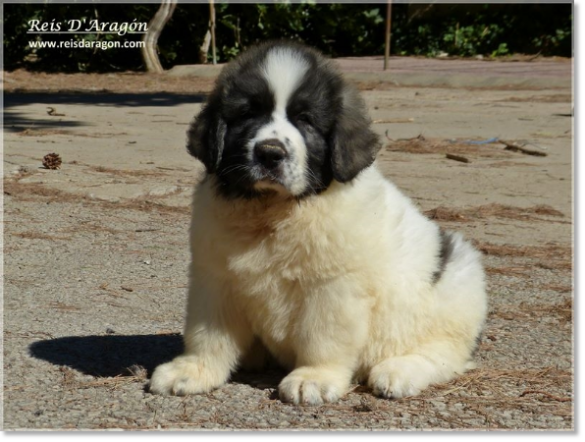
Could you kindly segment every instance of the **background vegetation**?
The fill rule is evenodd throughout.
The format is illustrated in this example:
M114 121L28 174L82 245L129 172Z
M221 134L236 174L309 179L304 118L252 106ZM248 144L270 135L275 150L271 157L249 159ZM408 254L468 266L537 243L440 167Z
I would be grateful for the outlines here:
M435 56L443 52L453 56L503 56L514 53L572 56L572 4L442 4L424 5L394 4L392 10L392 55ZM216 4L218 61L225 62L256 41L274 38L291 38L303 41L334 57L343 56L383 55L386 5L368 4ZM21 67L35 70L65 72L96 72L145 69L139 49L38 49L34 51L29 48L28 21L32 19L63 21L74 18L98 19L102 22L148 22L158 8L158 4L44 4L4 4L4 69L11 70ZM199 50L208 26L209 8L207 4L179 4L159 40L159 53L162 65L166 68L179 64L199 63ZM51 40L68 39L139 40L139 35L50 35L45 37Z

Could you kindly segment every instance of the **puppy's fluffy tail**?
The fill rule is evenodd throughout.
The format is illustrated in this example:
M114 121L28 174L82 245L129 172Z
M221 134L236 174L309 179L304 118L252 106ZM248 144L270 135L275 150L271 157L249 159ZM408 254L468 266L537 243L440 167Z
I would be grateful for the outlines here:
M485 275L481 260L481 255L461 234L453 232L443 232L448 240L448 254L441 277L436 283L437 305L441 318L449 325L451 333L465 337L470 340L469 345L474 347L477 338L483 327L487 312L487 298L485 288Z

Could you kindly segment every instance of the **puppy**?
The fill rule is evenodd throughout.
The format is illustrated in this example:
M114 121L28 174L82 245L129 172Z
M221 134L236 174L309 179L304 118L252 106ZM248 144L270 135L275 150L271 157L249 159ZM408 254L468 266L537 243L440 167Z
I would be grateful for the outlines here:
M204 393L223 385L238 366L261 368L269 355L291 371L278 386L281 400L298 404L317 404L336 401L347 392L352 381L367 382L377 396L399 398L418 394L430 384L448 381L473 366L471 356L486 316L486 294L480 254L458 234L442 231L418 211L411 201L381 175L373 161L381 145L370 126L363 101L352 87L345 83L335 68L316 51L292 42L271 42L251 48L224 68L204 108L188 130L188 151L205 164L207 175L194 194L190 243L192 256L186 325L184 332L185 353L155 370L149 387L153 393L181 395Z

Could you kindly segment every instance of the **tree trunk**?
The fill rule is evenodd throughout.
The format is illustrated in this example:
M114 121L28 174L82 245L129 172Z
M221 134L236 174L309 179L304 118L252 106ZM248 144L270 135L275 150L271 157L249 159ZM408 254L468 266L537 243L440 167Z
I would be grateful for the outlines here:
M143 59L147 69L150 72L162 73L164 71L158 57L157 50L157 45L158 39L165 25L172 16L177 4L177 0L163 0L163 1L158 11L148 25L148 29L142 40L145 43L143 48L141 48Z
M199 51L199 59L200 63L205 64L207 64L207 60L209 49L211 42L211 33L209 29L208 29L205 35L203 43L200 48Z
M210 0L210 30L211 34L212 56L212 62L214 65L217 64L216 51L216 37L215 33L216 25L216 16L215 11L214 0Z
M387 6L386 21L385 43L385 47L384 62L383 70L387 70L390 53L391 35L391 22L392 0L388 0Z

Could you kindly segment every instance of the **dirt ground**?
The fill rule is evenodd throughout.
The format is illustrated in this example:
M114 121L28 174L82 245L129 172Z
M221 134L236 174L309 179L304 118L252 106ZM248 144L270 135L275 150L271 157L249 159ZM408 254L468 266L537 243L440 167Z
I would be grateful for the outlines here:
M506 73L490 73L490 62L484 72L471 72L463 87L441 87L441 80L464 71L462 61L441 61L440 69L428 68L427 77L404 85L387 75L355 72L353 61L341 66L364 93L377 132L386 143L377 160L382 171L442 226L464 232L483 251L488 279L490 313L477 355L478 368L449 383L433 386L419 396L397 400L376 399L366 387L357 386L336 404L297 407L279 402L276 388L284 372L236 373L227 385L208 394L188 397L159 397L144 389L155 366L180 352L187 279L189 200L203 168L185 150L185 130L213 85L213 76L122 74L86 75L48 75L23 72L4 73L4 429L195 429L422 430L441 429L574 430L573 263L573 142L572 89L554 80L570 75L571 63L554 64L534 61L531 69L519 64L516 74L523 82L505 81L506 76L514 77L514 63L505 64ZM63 159L60 169L50 170L41 166L44 155L55 152Z

